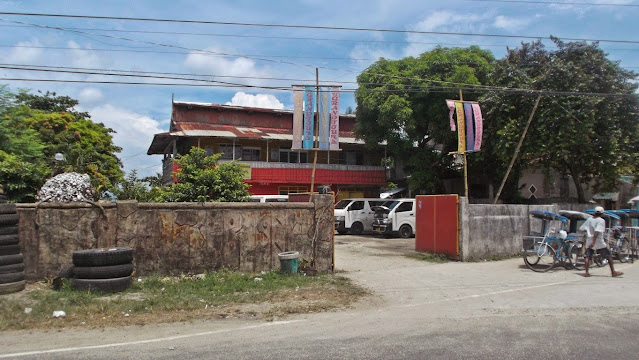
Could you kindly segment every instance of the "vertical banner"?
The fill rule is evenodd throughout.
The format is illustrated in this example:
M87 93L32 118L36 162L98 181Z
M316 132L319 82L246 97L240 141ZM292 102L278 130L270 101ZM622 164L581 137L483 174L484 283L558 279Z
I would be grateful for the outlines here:
M293 128L293 134L292 149L297 150L302 148L303 130L303 115L304 111L303 104L303 86L293 86L294 94Z
M339 150L339 111L340 87L334 85L331 89L330 126L330 150Z
M466 150L470 151L474 151L474 145L475 139L473 121L472 105L469 103L464 103L464 108L466 124Z
M455 101L456 112L457 116L458 138L458 153L463 154L466 150L466 146L465 141L466 137L465 130L465 125L464 108L463 103L459 101Z
M481 147L483 131L483 120L481 110L479 104L475 103L476 104L472 104L473 114L474 112L475 128L475 137L474 150L479 151Z
M455 104L453 100L446 100L446 103L449 109L449 115L451 131L456 131L455 121L454 121L453 117L455 109Z
M319 149L325 150L329 149L330 117L331 113L329 98L329 88L320 88L319 100Z
M315 95L315 87L311 86L305 86L304 98L305 102L304 109L304 121L303 144L303 148L311 149L314 145L314 117Z

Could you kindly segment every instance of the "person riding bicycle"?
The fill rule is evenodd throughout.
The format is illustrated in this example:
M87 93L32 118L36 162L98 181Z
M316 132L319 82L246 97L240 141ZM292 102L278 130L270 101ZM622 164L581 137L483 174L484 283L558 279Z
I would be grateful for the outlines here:
M604 213L604 208L598 205L595 209L593 217L587 219L580 229L580 230L585 231L586 241L586 251L585 270L584 277L589 277L589 264L593 257L595 251L603 257L601 258L607 258L610 268L612 277L622 276L624 272L619 272L614 270L612 255L604 239L605 226L605 222L602 216Z

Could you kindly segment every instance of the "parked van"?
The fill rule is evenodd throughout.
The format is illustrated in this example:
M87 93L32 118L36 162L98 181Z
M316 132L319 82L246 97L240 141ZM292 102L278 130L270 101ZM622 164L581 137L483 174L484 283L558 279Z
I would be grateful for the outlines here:
M335 218L335 228L339 234L345 234L349 232L354 235L359 235L366 231L371 232L374 215L373 207L380 205L387 200L376 198L352 198L350 199L341 199L335 206L334 214Z
M288 195L251 195L249 199L250 202L263 202L261 203L268 202L288 202Z
M380 206L374 208L375 213L372 227L375 232L388 235L393 234L398 234L403 238L408 238L414 235L416 218L415 199L396 199L387 201Z

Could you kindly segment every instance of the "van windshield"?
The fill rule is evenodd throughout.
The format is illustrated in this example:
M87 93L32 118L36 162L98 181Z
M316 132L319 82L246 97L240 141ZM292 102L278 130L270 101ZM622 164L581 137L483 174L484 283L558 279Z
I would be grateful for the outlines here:
M394 209L400 202L398 201L388 201L382 204L386 207L390 210Z
M335 205L335 209L343 209L347 207L351 202L351 200L341 200Z

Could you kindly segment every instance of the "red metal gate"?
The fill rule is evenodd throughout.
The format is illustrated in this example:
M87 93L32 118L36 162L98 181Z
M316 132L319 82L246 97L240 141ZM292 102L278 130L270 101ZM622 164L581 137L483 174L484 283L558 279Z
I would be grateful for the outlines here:
M444 254L459 260L458 203L458 195L420 195L416 197L417 212L416 210L416 251Z

